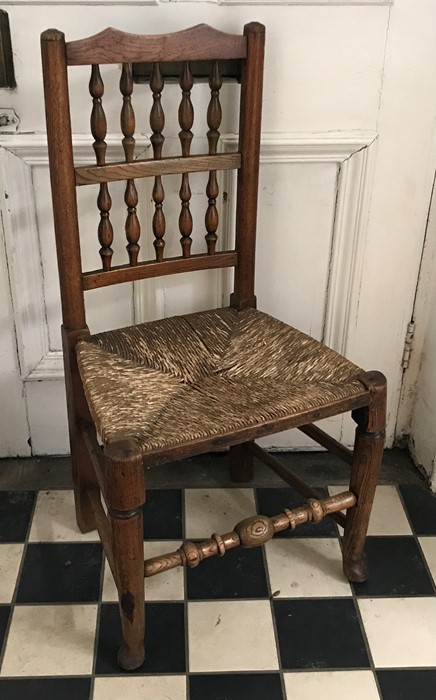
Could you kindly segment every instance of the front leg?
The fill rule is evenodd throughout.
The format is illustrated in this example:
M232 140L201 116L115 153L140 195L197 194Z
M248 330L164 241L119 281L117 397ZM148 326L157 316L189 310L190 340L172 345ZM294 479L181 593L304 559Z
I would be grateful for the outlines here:
M114 563L118 593L123 641L118 653L118 663L124 670L134 670L143 664L145 656L144 642L145 628L143 522L143 506L145 499L144 473L141 455L133 441L123 441L112 444L105 448L106 466L106 500L108 507L108 515L111 526Z

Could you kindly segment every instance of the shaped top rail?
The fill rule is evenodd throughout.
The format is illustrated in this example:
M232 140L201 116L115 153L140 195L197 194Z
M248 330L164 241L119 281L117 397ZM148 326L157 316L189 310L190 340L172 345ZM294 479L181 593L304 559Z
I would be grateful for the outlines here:
M141 63L148 62L246 58L246 39L245 35L239 35L222 32L213 28L206 24L200 24L185 30L167 34L153 35L142 35L124 32L113 28L108 28L97 34L84 39L66 43L67 65L80 65L122 63Z

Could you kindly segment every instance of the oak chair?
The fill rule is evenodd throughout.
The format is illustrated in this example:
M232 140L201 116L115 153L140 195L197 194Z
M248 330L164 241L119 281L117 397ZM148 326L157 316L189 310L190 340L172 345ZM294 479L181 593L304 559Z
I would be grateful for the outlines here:
M139 667L144 659L144 578L178 566L197 566L201 560L240 545L247 547L265 544L276 532L331 515L343 528L343 573L351 582L367 579L364 543L384 445L386 381L380 372L365 372L321 343L257 310L254 289L256 223L265 27L250 22L241 35L226 34L203 24L171 35L141 36L108 29L93 37L67 43L62 32L49 28L41 37L51 182L63 318L63 341L69 424L77 521L82 532L97 528L118 589L123 638L117 661L125 670ZM238 482L250 481L256 456L309 499L308 504L272 517L255 516L238 523L233 530L198 543L186 542L178 550L143 562L143 530L142 509L146 496L144 468L229 446L231 477ZM85 320L84 293L99 287L163 275L233 266L235 283L228 307L91 335ZM256 438L291 428L299 429L352 466L349 490L324 500L254 442ZM91 127L97 164L76 168L73 159L67 67L91 65L89 90L92 100ZM235 153L219 153L221 62L238 59L241 72L239 146ZM98 205L101 270L82 270L75 187L99 183ZM134 160L135 118L131 102L133 63L151 63L151 117L153 159ZM106 163L106 125L100 64L121 64L121 126L124 162ZM164 114L161 102L165 62L176 62L180 69L181 100L179 113L181 156L164 158ZM191 99L193 61L209 62L211 99L207 111L209 153L190 156L194 115ZM233 250L217 251L218 212L218 170L237 169L236 239ZM155 260L140 261L137 178L153 177ZM164 175L181 175L179 228L181 236L181 256L165 257ZM110 182L125 180L127 263L113 266ZM206 173L205 252L191 255L192 225L189 176L193 172ZM357 425L354 451L349 450L312 423L350 410Z

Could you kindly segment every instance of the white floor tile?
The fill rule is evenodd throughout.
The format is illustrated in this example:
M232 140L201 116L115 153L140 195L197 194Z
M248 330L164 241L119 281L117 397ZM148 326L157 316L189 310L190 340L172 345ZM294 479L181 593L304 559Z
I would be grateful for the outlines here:
M421 546L429 568L436 585L436 537L420 537L419 540Z
M232 530L239 521L256 513L253 489L248 488L236 489L231 488L227 489L185 489L186 537L203 539L209 537L213 533L223 534Z
M185 676L149 676L147 677L126 677L96 678L94 686L93 700L119 700L123 698L126 700L186 700L186 680Z
M383 535L412 535L411 529L397 490L395 486L387 485L382 485L377 487L375 496L369 525L368 534L372 536ZM331 496L344 491L348 490L348 485L342 486L330 486L328 490Z
M189 656L191 671L274 670L278 668L278 661L270 605L269 601L216 601L212 602L192 602L188 604Z
M436 666L436 597L409 597L394 599L359 599L359 605L375 666L379 668L408 666L417 667Z
M145 600L184 600L184 570L181 566L176 568L145 579ZM146 542L144 545L144 558L147 559L158 555L177 550L182 545L180 541L167 541L160 541ZM117 590L107 561L105 560L102 601L118 601Z
M14 609L1 672L2 676L49 676L90 674L92 672L97 610L95 605L42 605L38 606L16 606Z
M76 523L73 491L55 490L53 491L41 491L38 495L36 506L29 537L29 541L34 542L51 542L78 541L82 542L99 540L97 530L86 534L81 533Z
M21 561L23 549L23 544L15 544L5 543L0 545L0 603L10 603L13 596L14 591L19 568Z
M379 695L372 671L341 671L323 672L311 671L313 672L285 673L284 677L287 700L314 700L314 698L322 698L322 700L337 700L341 698L351 698L355 700L379 700Z
M268 543L265 548L272 591L277 594L273 597L320 597L347 596L351 595L351 589L342 571L342 560L341 551L338 540L326 538L294 538L290 539L277 539Z

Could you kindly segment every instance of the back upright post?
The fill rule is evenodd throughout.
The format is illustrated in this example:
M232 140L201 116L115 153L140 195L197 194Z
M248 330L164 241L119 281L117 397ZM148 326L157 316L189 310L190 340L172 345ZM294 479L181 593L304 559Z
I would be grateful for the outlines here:
M68 87L66 46L64 34L56 29L48 29L41 36L41 44L47 128L47 135L57 255L63 318L62 337L64 360L68 419L77 522L83 533L95 529L95 519L86 493L89 488L98 488L97 479L79 427L83 421L92 424L78 369L75 348L76 343L90 334L86 325L83 290L76 194Z
M41 36L41 44L46 112L48 148L56 241L64 328L72 331L85 328L85 316L80 255L80 247L71 131L65 38L63 33L55 29L48 29Z
M237 309L257 306L254 291L256 231L261 121L265 27L261 23L253 22L244 26L244 34L247 39L247 56L243 65L241 91L239 135L239 149L242 155L241 167L238 172L236 219L236 248L238 255L238 262L235 272L234 290L230 299L231 306Z
M243 30L247 40L247 54L242 73L239 133L239 150L241 154L241 166L238 172L237 188L236 233L235 245L238 255L238 262L235 269L234 290L230 298L230 303L233 308L240 309L247 307L256 307L256 299L254 291L257 212L261 125L265 31L264 25L254 22L246 25ZM254 472L254 457L245 444L231 446L229 453L230 473L232 481L244 483L252 480Z

